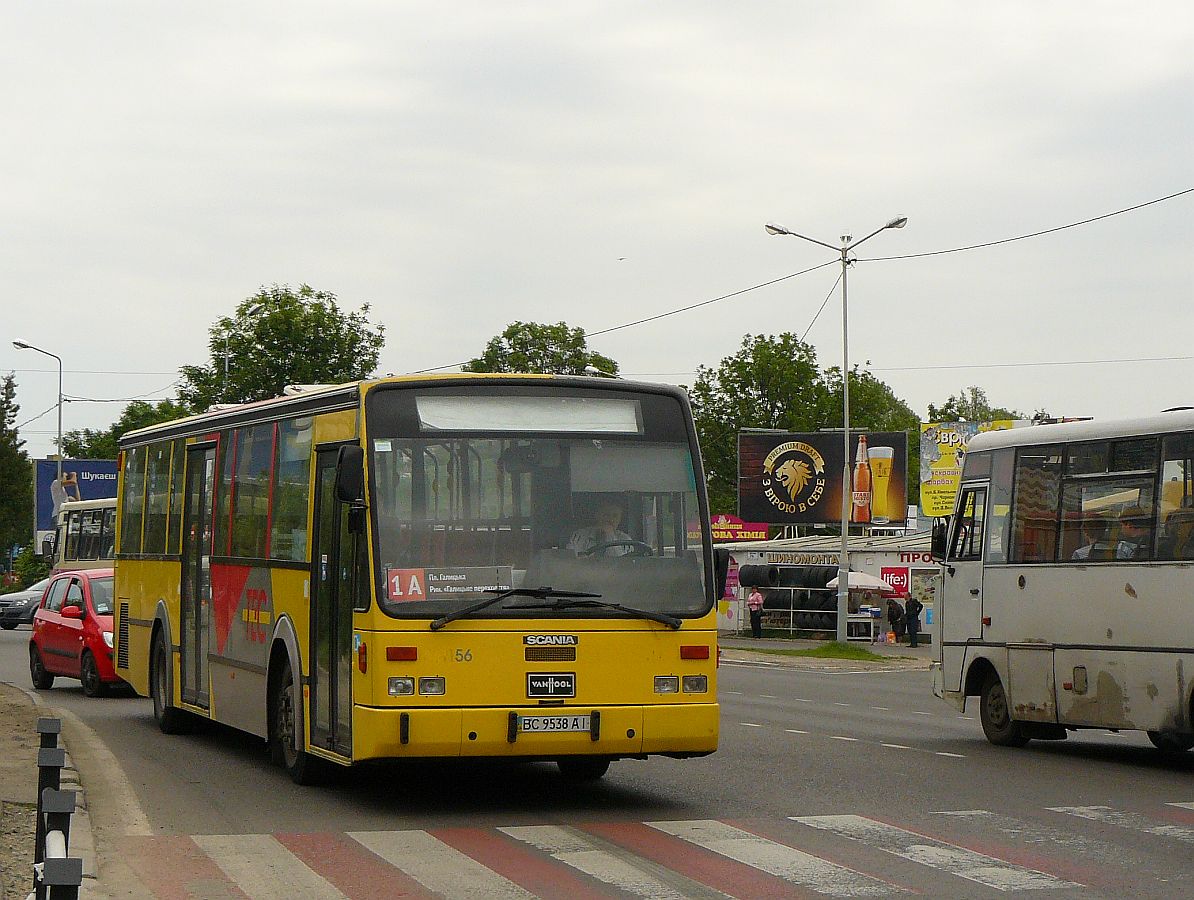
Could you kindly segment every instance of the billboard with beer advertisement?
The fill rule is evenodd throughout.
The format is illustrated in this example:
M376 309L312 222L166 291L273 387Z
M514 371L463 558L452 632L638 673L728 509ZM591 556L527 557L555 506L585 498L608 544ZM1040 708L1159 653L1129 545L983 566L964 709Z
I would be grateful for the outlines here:
M762 432L739 432L739 515L744 519L780 525L841 523L843 489L851 501L850 520L857 526L903 524L907 514L907 436L905 432L873 432L850 430L850 483L843 486L842 432L792 433Z

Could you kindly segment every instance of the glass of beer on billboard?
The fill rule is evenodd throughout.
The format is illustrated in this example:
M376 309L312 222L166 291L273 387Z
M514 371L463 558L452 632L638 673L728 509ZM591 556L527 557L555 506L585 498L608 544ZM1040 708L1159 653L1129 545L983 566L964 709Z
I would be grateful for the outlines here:
M889 487L893 468L894 450L891 446L875 446L868 449L868 456L872 482L871 521L877 524L888 523L893 519L889 495Z

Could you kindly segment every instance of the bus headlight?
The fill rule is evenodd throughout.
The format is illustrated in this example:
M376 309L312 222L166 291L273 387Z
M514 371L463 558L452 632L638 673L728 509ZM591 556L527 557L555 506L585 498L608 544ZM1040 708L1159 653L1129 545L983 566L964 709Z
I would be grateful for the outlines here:
M413 695L415 690L415 681L413 677L405 676L398 676L388 678L388 695L395 696Z
M706 693L708 690L708 680L706 675L687 675L683 677L683 692L688 693Z
M666 694L679 692L679 680L678 676L654 676L654 692L658 694Z
M418 693L424 695L444 695L446 691L446 679L442 676L431 676L418 678Z

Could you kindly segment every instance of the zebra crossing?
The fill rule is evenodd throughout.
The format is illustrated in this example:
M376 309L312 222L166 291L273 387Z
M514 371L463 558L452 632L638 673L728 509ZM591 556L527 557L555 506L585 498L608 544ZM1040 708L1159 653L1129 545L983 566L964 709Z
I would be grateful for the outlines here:
M910 894L949 897L1030 895L1044 897L1173 895L1174 882L1194 874L1186 849L1194 840L1194 801L1180 801L1138 811L1098 805L1039 807L1019 816L987 809L941 810L899 823L857 814L793 815L781 820L695 820L522 825L306 834L295 833L126 837L123 855L152 897L321 898L441 897L452 898L656 898L871 897Z

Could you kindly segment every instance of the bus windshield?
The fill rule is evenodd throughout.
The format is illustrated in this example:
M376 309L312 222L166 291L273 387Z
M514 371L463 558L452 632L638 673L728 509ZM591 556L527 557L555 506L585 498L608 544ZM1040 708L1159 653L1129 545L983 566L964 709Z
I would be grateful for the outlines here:
M693 455L679 405L673 398L652 396L587 397L587 392L541 389L521 399L506 393L489 405L485 396L430 393L415 397L389 390L370 406L370 466L379 598L387 614L434 618L451 613L497 592L523 588L586 592L612 604L680 616L703 615L710 607ZM519 599L485 608L484 617L518 615ZM557 615L618 615L617 611L561 606Z

